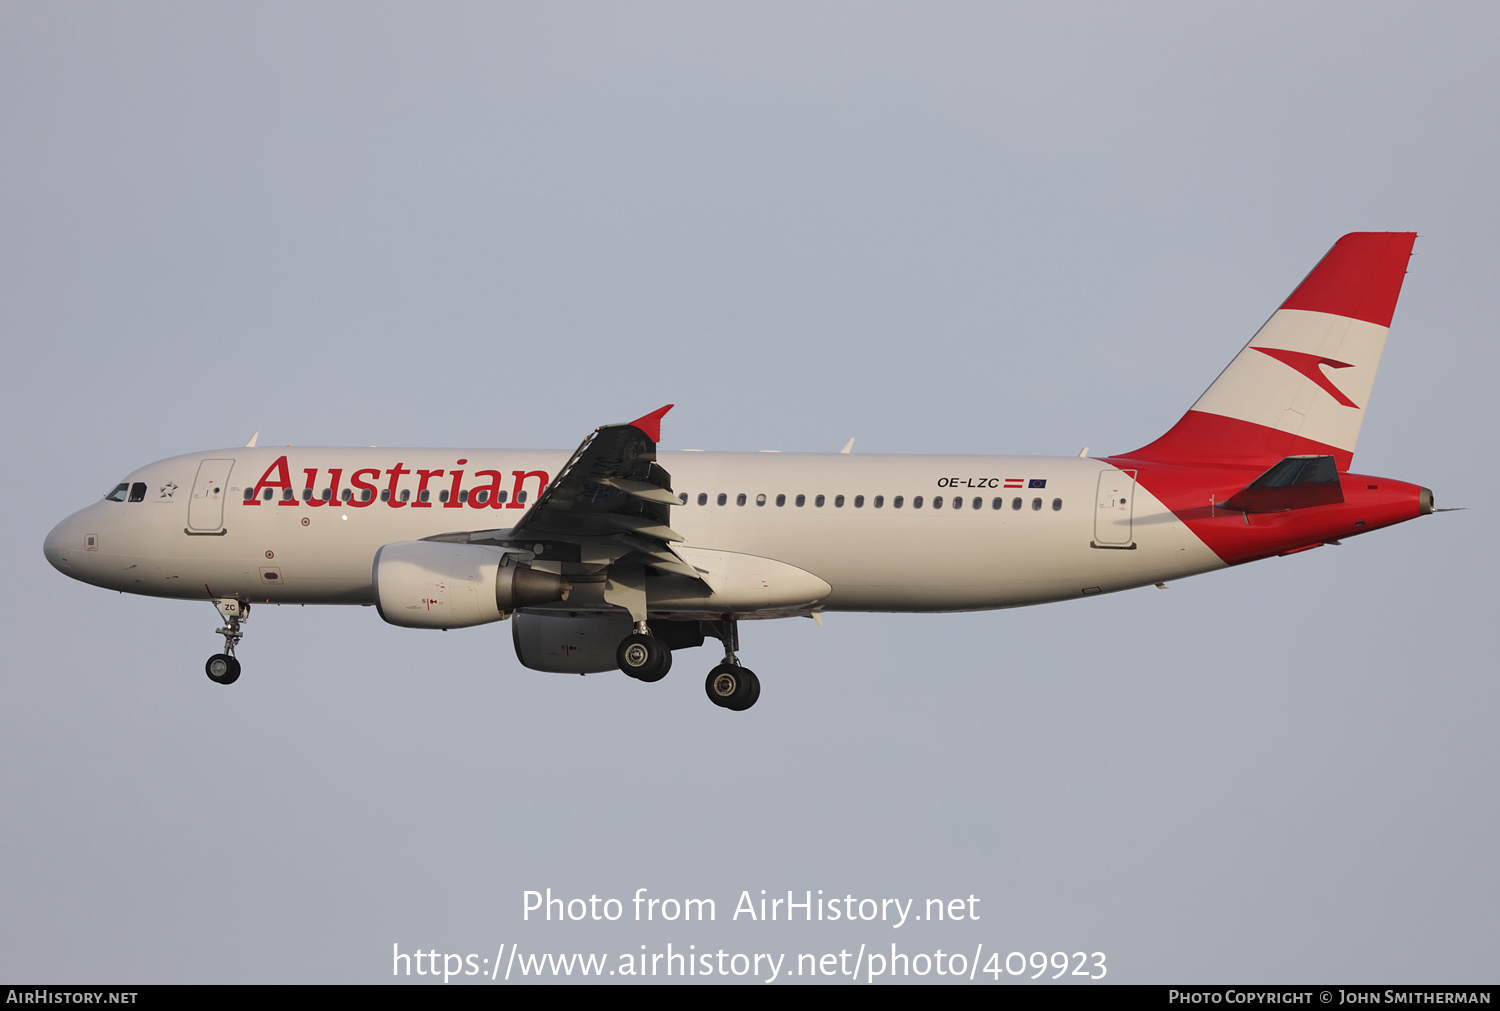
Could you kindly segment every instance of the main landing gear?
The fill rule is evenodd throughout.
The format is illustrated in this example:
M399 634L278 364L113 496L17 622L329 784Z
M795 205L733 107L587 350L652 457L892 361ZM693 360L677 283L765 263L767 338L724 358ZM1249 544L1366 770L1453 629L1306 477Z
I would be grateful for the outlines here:
M737 622L727 615L723 620L701 622L685 641L679 626L693 627L684 622L669 622L663 633L668 641L675 641L679 648L699 645L707 634L723 640L725 651L725 660L710 671L705 682L705 690L710 700L717 706L735 711L743 711L754 705L760 696L760 682L754 672L740 665L736 655L738 647ZM665 677L672 665L672 649L662 638L654 635L646 622L636 622L635 631L620 642L616 654L617 665L626 675L644 682L655 682Z
M735 662L727 661L710 670L705 683L705 689L709 698L715 705L734 711L744 711L753 706L760 696L760 683L758 677L751 671Z
M744 711L753 706L760 696L760 682L754 672L740 665L736 653L739 645L736 620L730 618L718 623L718 633L724 644L725 650L725 660L708 673L705 683L705 690L709 700L717 706L734 711Z
M226 685L234 683L240 677L241 665L233 654L236 646L242 637L241 623L249 618L250 605L231 598L218 598L214 602L226 625L215 631L225 638L225 652L211 656L205 664L205 673L215 683Z
M628 676L647 683L659 681L669 672L672 662L672 651L652 635L646 622L642 621L636 624L636 631L621 641L616 654L617 664L621 671Z

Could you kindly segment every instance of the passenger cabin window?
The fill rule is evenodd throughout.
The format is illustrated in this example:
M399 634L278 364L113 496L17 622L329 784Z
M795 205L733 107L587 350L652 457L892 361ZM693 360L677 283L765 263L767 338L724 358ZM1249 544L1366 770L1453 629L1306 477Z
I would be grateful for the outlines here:
M1052 502L1052 511L1060 511L1062 507L1062 500L1059 498L1055 498Z
M516 498L516 502L524 504L527 500L528 496L528 492L524 490L517 492ZM508 493L501 491L499 501L504 502Z
M904 502L904 497L899 495L894 497L892 504L894 509L902 509Z
M402 490L400 493L400 501L405 502L410 502L410 490ZM328 493L325 489L324 496L326 501L328 497Z
M1012 499L1012 509L1017 511L1022 509L1022 499L1018 497Z
M380 501L385 502L389 502L390 498L390 493L389 489L382 489L380 493Z
M798 494L795 499L795 506L799 508L805 506L806 498L804 494Z
M272 500L274 492L274 489L270 488L265 488L263 494L263 499L268 502Z
M685 505L688 503L689 494L684 492L679 494L679 499L682 504Z
M992 510L999 510L1003 509L1004 501L1002 497L995 497L992 501Z
M370 488L366 488L361 491L360 500L367 503L372 500L372 492ZM441 501L446 502L448 499L448 492L444 490L441 494Z
M131 485L128 502L140 502L144 500L146 492L146 484L142 482L136 482ZM216 493L220 490L215 487L214 492Z
M834 500L834 506L837 508L842 508L846 498L842 495L837 495Z
M430 490L424 489L419 492L419 501L426 503L430 501ZM346 489L343 497L346 502L349 498L349 491Z
M346 488L341 493L340 499L346 503L351 501L352 497L352 490ZM424 497L426 494L424 491Z
M814 502L815 507L822 508L825 503L825 495L820 494L815 497Z
M980 510L983 506L983 500L979 497L975 497L972 502L972 508L975 510Z
M747 500L745 493L738 493L736 500L736 504L739 506L744 506Z
M864 496L859 495L854 498L853 504L855 508L862 508L864 504Z
M727 504L727 493L719 493L717 497L716 501L719 506L723 506Z
M1031 507L1033 511L1038 511L1042 509L1042 498L1034 498L1032 501Z
M250 501L254 498L254 493L253 488L246 488L244 492L244 501Z
M105 500L110 501L125 502L129 488L129 483L121 483L105 496Z
M707 493L700 493L697 497L697 504L700 506L706 506L708 499Z
M289 487L283 489L282 498L285 501L295 501L295 496L292 489ZM310 489L304 493L304 498L310 498ZM267 499L270 500L270 489L267 489Z
M912 502L913 509L921 509L923 505L923 496L915 496Z
M936 496L933 498L932 507L935 509L941 509L943 506L944 500L942 496Z
M767 501L767 497L763 492L757 495L755 502L758 507L763 507Z
M874 508L879 509L883 507L885 497L878 495L873 498L873 504Z
M786 502L786 494L778 494L776 498L776 503L777 507L784 507Z

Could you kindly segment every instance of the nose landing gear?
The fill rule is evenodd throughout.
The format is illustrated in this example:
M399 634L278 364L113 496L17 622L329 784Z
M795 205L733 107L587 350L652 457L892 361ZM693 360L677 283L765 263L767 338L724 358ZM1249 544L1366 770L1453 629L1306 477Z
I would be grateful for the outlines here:
M235 647L243 636L241 623L249 618L250 605L233 598L218 598L213 601L226 624L215 632L225 637L225 652L211 656L205 664L205 673L215 683L226 685L234 683L240 677L241 665L234 655Z
M205 665L205 672L210 679L216 683L225 685L234 683L239 677L241 669L239 662L232 656L225 654L215 654L209 658Z

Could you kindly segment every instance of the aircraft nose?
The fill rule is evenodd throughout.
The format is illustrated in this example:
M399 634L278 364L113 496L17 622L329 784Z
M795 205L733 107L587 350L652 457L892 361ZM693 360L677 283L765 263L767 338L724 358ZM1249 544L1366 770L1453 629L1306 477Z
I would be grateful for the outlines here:
M70 574L71 565L70 554L71 542L70 531L74 524L73 518L69 518L56 525L45 538L43 546L44 556L53 567L66 574Z

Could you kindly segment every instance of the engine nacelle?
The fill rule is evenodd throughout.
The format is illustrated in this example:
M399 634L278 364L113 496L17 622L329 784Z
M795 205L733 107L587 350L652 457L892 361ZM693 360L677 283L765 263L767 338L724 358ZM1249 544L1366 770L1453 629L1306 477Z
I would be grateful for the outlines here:
M425 541L391 543L377 550L372 568L373 596L380 615L386 622L403 627L444 629L473 626L504 619L517 608L565 600L569 586L560 575L533 570L517 562L514 555L501 548L480 545Z
M576 674L597 673L616 669L616 650L622 640L634 630L630 615L624 612L600 616L571 616L522 612L515 615L512 623L513 639L517 657L524 666L537 671Z

